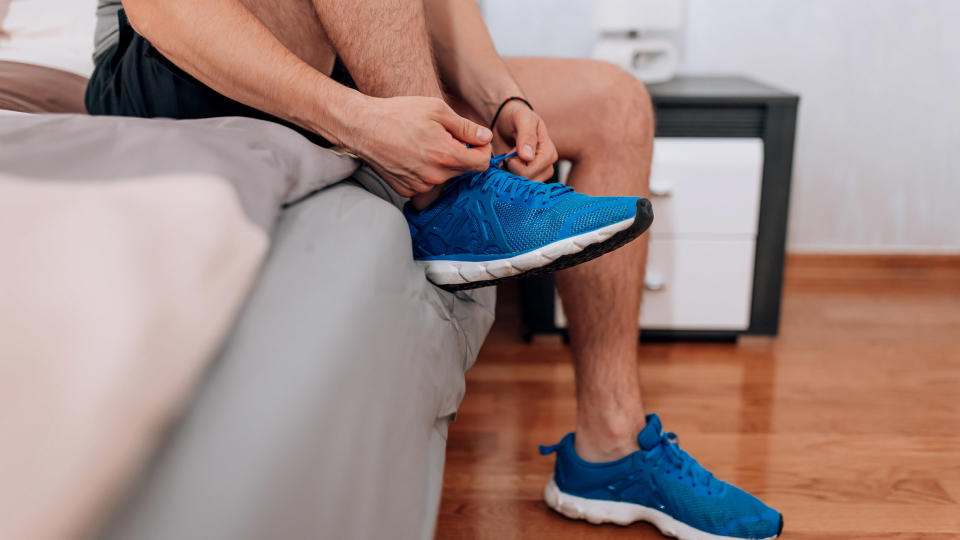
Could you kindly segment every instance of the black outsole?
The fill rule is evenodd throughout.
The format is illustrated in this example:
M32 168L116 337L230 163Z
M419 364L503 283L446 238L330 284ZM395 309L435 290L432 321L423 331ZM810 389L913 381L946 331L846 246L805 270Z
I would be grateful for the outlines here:
M551 263L516 275L497 279L460 284L437 285L448 291L462 291L496 285L508 281L524 277L551 273L584 263L617 249L635 239L646 231L653 222L653 213L652 206L649 200L642 198L638 200L635 220L629 228L619 232L605 241L590 245L580 252L560 257Z

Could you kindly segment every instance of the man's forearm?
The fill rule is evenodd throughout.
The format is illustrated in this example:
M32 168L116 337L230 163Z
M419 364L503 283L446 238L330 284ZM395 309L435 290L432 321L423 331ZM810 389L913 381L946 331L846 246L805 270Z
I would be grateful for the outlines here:
M512 96L524 96L521 89L496 51L477 4L471 0L425 0L427 23L443 80L450 87L488 121L505 98Z
M124 0L123 4L131 25L163 54L182 69L213 89L232 99L295 123L341 145L349 124L347 113L363 106L365 96L336 82L307 64L282 45L270 31L238 0Z

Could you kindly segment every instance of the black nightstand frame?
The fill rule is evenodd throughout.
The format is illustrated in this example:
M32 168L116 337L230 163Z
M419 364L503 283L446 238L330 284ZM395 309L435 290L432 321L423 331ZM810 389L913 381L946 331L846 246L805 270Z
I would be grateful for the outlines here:
M655 110L657 137L740 137L761 138L764 143L764 156L750 323L746 331L710 331L655 329L642 329L641 339L645 341L665 340L734 341L738 335L777 335L779 328L787 224L797 113L800 97L742 77L679 77L671 82L649 86ZM526 339L530 339L536 334L566 332L554 325L554 280L552 275L531 277L522 281L520 286L522 311Z

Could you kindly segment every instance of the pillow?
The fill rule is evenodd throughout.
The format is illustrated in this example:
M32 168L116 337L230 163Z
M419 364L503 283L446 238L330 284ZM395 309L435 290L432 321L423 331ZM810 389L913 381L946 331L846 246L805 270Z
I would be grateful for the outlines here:
M0 210L5 226L0 229L4 264L0 265L0 344L0 423L2 427L0 501L0 538L22 540L93 538L91 532L159 442L162 434L179 412L241 306L267 248L267 233L251 223L229 182L211 174L146 176L128 180L40 180L0 174Z
M6 34L0 36L0 60L28 63L60 69L88 77L94 68L92 59L97 0L0 0L0 26ZM6 19L1 15L6 11Z
M0 60L0 110L8 110L37 113L86 113L83 100L87 79L79 75L48 67Z

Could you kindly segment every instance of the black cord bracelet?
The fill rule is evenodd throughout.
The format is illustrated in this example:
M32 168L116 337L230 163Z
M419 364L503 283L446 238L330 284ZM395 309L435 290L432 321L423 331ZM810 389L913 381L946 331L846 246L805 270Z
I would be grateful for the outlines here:
M528 101L522 97L518 96L511 96L504 100L499 107L496 112L490 125L490 129L493 130L497 120L504 107L511 101L519 101L523 103L533 111L534 109Z

